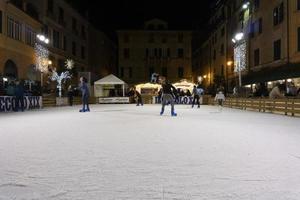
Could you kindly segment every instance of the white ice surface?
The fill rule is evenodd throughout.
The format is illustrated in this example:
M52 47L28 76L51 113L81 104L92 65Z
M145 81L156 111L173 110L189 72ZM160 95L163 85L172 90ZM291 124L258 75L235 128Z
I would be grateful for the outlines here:
M139 107L132 105L92 105L92 113L78 113L79 107L67 108L54 108L32 112L0 114L0 200L163 200L283 200L300 200L300 119L276 115L237 110L225 109L219 114L216 107L203 106L199 109L191 109L187 106L177 106L178 117L172 118L169 114L169 106L165 116L158 116L160 106L150 105Z

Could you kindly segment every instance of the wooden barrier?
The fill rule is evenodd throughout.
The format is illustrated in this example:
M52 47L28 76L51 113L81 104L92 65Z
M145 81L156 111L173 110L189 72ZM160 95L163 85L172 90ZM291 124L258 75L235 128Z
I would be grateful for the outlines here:
M43 97L43 107L56 107L56 97L52 97L53 96L49 97ZM81 97L74 97L73 100L73 105L78 105L82 104L82 102ZM94 97L90 97L89 99L89 103L91 104L95 104L96 102L96 98Z
M287 99L289 98L281 99L276 99L254 98L227 98L224 104L225 107L241 109L246 110L251 110L261 112L268 112L272 113L288 115L295 116L300 116L300 99ZM212 97L209 102L212 106L217 104Z

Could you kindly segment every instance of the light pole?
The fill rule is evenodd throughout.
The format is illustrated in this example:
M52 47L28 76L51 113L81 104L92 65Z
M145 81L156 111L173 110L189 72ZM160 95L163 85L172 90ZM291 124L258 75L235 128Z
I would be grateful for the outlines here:
M244 38L244 33L240 32L239 34L238 32L232 40L235 46L234 52L235 56L234 56L235 58L234 63L236 68L235 69L236 72L238 72L239 80L239 85L241 88L242 84L242 75L241 71L246 67L242 65L245 65L245 60L244 60L246 55L243 54L245 54L244 50L245 51L243 47L244 47L245 43Z
M45 35L39 34L37 36L37 42L35 46L35 48L37 56L36 61L37 59L37 67L41 74L41 96L43 93L43 73L48 71L48 66L52 64L52 61L47 57L49 57L49 53L46 47L43 46L49 44L50 41Z

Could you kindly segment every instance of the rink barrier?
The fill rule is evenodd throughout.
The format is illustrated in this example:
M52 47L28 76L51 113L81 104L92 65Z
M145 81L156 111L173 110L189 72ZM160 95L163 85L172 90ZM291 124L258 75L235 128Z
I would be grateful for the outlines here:
M224 104L225 107L234 108L245 110L252 110L260 112L268 112L272 113L288 115L295 116L300 116L300 99L278 99L248 98L227 98ZM211 99L209 104L216 105L218 104L213 100L215 99Z
M56 101L56 97L43 97L43 107L56 107L57 105ZM82 104L82 100L81 97L74 97L73 101L73 105L78 105ZM89 102L91 104L95 104L96 102L96 98L92 97L90 97Z

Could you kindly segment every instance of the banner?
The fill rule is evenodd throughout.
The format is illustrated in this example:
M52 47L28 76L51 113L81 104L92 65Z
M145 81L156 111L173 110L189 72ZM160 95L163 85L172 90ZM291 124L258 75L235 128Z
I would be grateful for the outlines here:
M16 107L16 97L10 96L0 96L0 112L10 112L15 111ZM42 97L40 96L27 96L23 98L24 104L24 110L37 109L43 108L42 107Z
M99 103L102 104L106 104L121 103L129 103L129 98L127 97L109 97L107 98L99 98Z
M192 104L193 100L193 97L191 96L182 96L178 97L176 100L175 98L175 103L178 104L188 105ZM160 98L156 96L157 97L153 97L153 100L154 104L161 104L161 98ZM201 105L202 103L202 98L203 100L202 95L199 100L200 102Z

